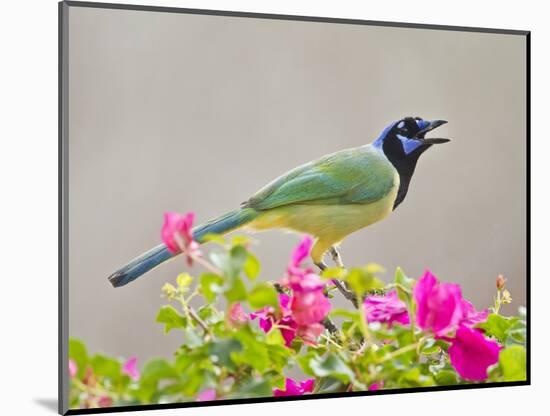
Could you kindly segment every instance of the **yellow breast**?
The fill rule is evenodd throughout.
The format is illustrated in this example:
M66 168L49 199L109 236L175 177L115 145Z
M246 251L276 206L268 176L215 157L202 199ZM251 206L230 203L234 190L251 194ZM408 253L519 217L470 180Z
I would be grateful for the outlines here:
M320 205L299 204L280 207L265 211L247 226L255 230L263 230L277 228L282 228L302 233L306 233L332 244L339 242L348 235L358 230L383 219L391 213L399 186L399 178L397 174L392 189L382 199L368 204Z

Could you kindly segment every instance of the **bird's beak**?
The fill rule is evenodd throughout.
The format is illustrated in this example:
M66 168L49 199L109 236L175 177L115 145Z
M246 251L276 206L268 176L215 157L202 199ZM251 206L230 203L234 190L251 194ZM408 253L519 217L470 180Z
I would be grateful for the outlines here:
M425 128L421 130L417 133L416 137L421 140L426 144L438 144L445 143L451 140L447 138L424 138L425 134L434 129L447 123L447 121L443 120L433 120Z

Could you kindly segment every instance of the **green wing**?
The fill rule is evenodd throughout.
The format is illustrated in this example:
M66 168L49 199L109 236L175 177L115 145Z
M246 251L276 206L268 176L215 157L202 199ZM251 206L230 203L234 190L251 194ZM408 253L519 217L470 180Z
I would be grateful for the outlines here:
M317 160L298 167L276 179L252 196L243 206L261 210L265 210L292 204L313 204L330 205L359 203L365 204L379 200L389 193L395 184L397 176L394 168L384 155L377 149L367 146L343 150L323 157Z

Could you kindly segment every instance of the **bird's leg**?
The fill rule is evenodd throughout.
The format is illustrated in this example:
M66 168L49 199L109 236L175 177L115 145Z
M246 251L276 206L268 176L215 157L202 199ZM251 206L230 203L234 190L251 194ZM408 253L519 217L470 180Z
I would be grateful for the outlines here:
M325 264L322 260L319 262L314 264L322 271L324 271L327 267L326 262Z
M344 267L341 256L337 249L333 246L332 246L329 251L332 258L332 259L337 266L341 268L345 268Z
M352 302L356 308L358 308L358 304L356 295L351 291L346 283L341 282L337 279L333 279L333 282L339 290L344 296L344 297ZM341 256L339 252L333 245L330 249L330 254L335 264L340 268L344 268Z
M324 326L330 333L334 335L338 335L339 332L337 327L331 319L327 316L322 322ZM328 267L327 266L322 260L319 262L314 264L322 271L324 270Z

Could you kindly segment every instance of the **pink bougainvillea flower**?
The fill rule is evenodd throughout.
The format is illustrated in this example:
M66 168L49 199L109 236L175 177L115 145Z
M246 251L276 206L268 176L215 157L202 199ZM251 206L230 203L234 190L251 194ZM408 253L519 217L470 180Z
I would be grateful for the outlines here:
M305 344L312 345L316 345L318 337L322 334L324 330L324 326L320 323L316 323L297 327L296 335L301 337Z
M324 320L331 309L331 305L324 293L325 282L309 268L302 268L302 262L309 255L313 241L310 237L304 237L297 247L293 251L291 260L287 269L287 273L280 284L292 291L292 295L280 294L279 299L280 308L277 313L273 308L264 308L250 315L251 319L258 318L260 327L267 333L273 326L277 324L288 348L297 335L307 344L314 344L325 328L319 323Z
M451 364L462 378L474 381L482 381L487 379L488 375L487 371L490 366L498 362L501 347L496 341L486 338L479 330L462 325L460 325L456 332L455 337L450 340L451 345L448 349Z
M367 319L368 322L377 322L386 323L390 326L395 322L406 325L410 323L408 312L405 303L399 299L396 291L392 290L383 296L374 295L366 297L364 301L364 306Z
M203 401L211 401L216 400L216 390L214 389L207 389L198 394L196 401L202 402Z
M175 254L179 253L183 250L186 255L187 262L190 266L192 263L192 257L200 255L199 245L193 238L192 227L194 219L194 213L190 212L184 215L172 212L166 212L164 215L164 223L161 232L161 237L169 251Z
M270 331L274 324L278 326L281 333L285 341L285 345L289 347L296 336L296 329L298 325L291 316L291 311L289 307L289 304L291 300L290 296L286 294L279 294L279 313L276 313L275 309L271 307L265 307L249 315L251 320L258 318L260 328L266 333Z
M279 294L280 315L276 317L276 310L272 307L265 307L257 311L250 314L249 316L251 320L258 318L260 327L267 333L271 328L275 322L278 322L285 317L289 317L291 313L289 306L290 300L290 296L286 294Z
M294 320L301 326L315 324L321 322L327 316L331 308L331 304L321 288L317 290L303 292L295 291L291 299L291 309Z
M298 325L291 316L289 316L282 319L278 322L279 329L287 347L290 347L297 334Z
M113 401L111 397L105 395L98 397L97 403L98 407L104 408L106 407L110 407L113 405Z
M384 381L382 381L374 383L369 386L368 385L368 390L371 391L376 391L382 389L384 383L382 382Z
M460 323L469 326L473 326L479 323L485 322L490 312L486 309L481 311L477 311L473 305L467 300L463 299L462 302L463 315L462 319Z
M294 250L293 249L290 265L289 263L289 268L297 268L301 267L301 263L309 256L311 248L313 243L313 239L309 236L305 236Z
M139 371L137 367L137 357L130 357L123 365L122 372L128 375L131 379L135 380L139 379L140 375Z
M248 320L248 316L245 312L240 303L233 303L230 307L228 311L228 322L230 326L234 327L238 327L247 322Z
M75 377L78 371L78 368L75 362L71 359L69 359L68 366L69 374L71 378Z
M464 316L463 303L460 286L456 284L446 283L440 283L437 279L428 269L421 278L417 282L414 289L414 296L417 306L416 322L421 329L433 331L436 336L442 336L456 329Z
M272 390L275 397L290 396L295 396L313 392L314 387L315 379L311 378L301 382L297 382L290 378L286 378L285 383L285 390L276 389Z

